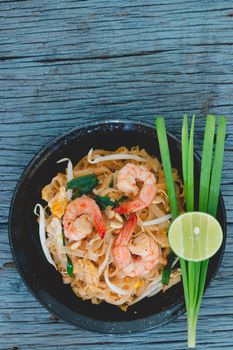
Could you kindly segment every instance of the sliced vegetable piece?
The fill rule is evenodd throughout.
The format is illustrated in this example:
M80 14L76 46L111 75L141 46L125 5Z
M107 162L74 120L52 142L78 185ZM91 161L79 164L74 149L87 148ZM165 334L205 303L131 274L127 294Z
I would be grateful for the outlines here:
M189 262L197 262L206 260L213 256L219 249L222 243L223 235L221 226L217 220L211 215L206 213L195 211L182 214L174 220L169 229L169 235L168 235L170 246L175 254ZM196 275L194 278L192 289L195 289L196 281Z

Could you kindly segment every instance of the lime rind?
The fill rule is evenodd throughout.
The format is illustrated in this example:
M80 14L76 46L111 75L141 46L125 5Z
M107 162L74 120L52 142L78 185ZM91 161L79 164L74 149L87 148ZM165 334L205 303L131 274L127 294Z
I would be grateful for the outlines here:
M223 239L223 234L222 229L218 221L212 216L206 213L198 212L188 212L177 217L173 222L170 227L168 235L169 243L172 249L176 255L188 261L196 262L205 260L211 257L216 254L220 247L222 243Z

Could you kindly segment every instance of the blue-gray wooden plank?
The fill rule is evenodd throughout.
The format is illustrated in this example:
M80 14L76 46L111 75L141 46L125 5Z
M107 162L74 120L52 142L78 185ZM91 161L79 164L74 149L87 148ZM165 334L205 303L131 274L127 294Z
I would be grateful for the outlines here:
M232 208L233 192L232 188L233 178L232 156L233 146L233 122L232 118L233 96L233 5L231 1L167 0L112 0L88 0L84 1L72 0L0 0L0 172L1 176L0 225L0 321L1 349L107 349L110 345L113 350L121 348L130 349L186 349L186 323L184 315L176 322L157 329L132 335L103 335L77 329L52 316L40 306L27 290L16 271L9 248L7 233L8 212L13 190L25 166L41 147L54 137L69 129L93 118L131 118L147 120L153 123L155 114L165 114L169 130L179 135L182 113L197 113L196 144L200 152L203 133L204 116L208 113L227 115L228 121L225 162L223 174L222 189L227 210L228 226L228 237L225 255L217 277L212 283L203 300L198 328L198 349L232 349L233 313L233 294L231 286L233 282L232 262L233 258L233 212Z

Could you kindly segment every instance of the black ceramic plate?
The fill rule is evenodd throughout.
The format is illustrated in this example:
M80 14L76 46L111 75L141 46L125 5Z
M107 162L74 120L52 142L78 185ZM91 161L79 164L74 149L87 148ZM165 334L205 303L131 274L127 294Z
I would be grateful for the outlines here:
M31 162L18 183L12 202L9 221L9 233L12 252L18 270L25 283L38 300L52 313L69 322L79 327L94 331L109 333L126 333L139 331L158 326L172 320L184 311L183 295L181 282L164 293L160 293L152 298L147 298L129 308L127 312L121 311L118 307L105 303L94 305L90 302L81 300L74 295L69 285L64 285L60 275L46 260L41 249L38 232L38 226L33 210L36 203L41 202L41 189L60 171L64 171L65 164L56 164L56 161L64 157L70 157L75 164L92 148L99 148L113 150L122 145L129 147L136 145L144 148L150 153L159 157L159 149L154 127L148 124L131 121L107 121L93 123L74 130L58 138L41 150L37 156ZM223 255L226 236L226 224L224 204L221 196L218 211L218 218L224 230L224 242L219 252L211 259L207 283L213 278L217 271ZM180 143L173 135L168 136L173 168L178 168L181 175L181 150ZM195 155L196 184L198 184L199 169L200 161Z

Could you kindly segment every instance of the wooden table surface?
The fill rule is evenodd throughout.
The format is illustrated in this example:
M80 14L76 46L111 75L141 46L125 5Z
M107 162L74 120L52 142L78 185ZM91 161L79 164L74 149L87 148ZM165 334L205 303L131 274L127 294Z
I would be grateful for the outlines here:
M0 349L7 349L123 349L166 349L181 350L186 348L186 323L185 316L161 328L131 335L102 335L78 329L49 314L28 291L17 272L11 254L8 239L8 213L13 191L20 176L27 164L44 144L67 130L93 118L132 118L154 122L154 115L159 114L165 115L169 131L179 136L182 114L197 114L196 147L200 151L204 120L207 113L224 114L228 117L226 152L222 188L227 211L228 235L226 250L220 270L203 300L198 327L198 349L233 349L233 267L233 231L232 191L233 177L232 157L233 143L233 124L231 115L233 104L233 1L165 0L112 0L55 0L0 0L0 166L1 172L0 229Z

